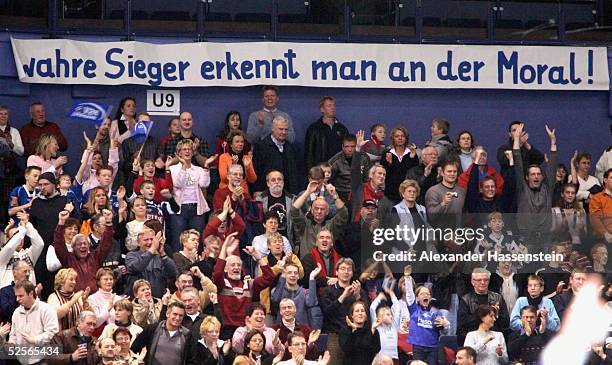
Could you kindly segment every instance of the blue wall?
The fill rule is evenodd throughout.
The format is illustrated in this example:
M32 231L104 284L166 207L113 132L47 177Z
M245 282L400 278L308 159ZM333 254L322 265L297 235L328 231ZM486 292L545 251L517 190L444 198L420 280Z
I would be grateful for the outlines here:
M545 152L548 148L548 141L544 128L546 122L557 129L558 141L561 160L567 164L574 149L578 148L589 151L597 159L605 148L612 143L610 131L610 97L607 91L595 92L519 91L509 90L439 90L361 89L282 87L280 108L293 116L298 140L303 140L307 125L319 117L318 103L321 96L332 95L337 99L338 117L350 130L365 129L374 122L384 122L388 127L403 126L409 130L411 140L421 146L429 136L429 126L432 118L443 117L451 120L451 138L464 128L472 131L477 141L488 149L492 159L498 146L507 140L507 125L512 119L526 121L531 143ZM64 118L74 99L93 99L116 106L123 96L131 95L137 99L138 111L146 108L146 86L75 86L28 84L21 84L16 79L10 44L0 42L0 69L0 103L10 106L12 125L19 127L29 120L28 107L32 101L42 101L46 106L49 120L59 122L69 142L69 171L76 172L83 128L93 135L93 127ZM213 149L215 135L222 126L223 118L230 109L240 110L245 123L250 112L260 107L260 87L230 88L181 88L181 108L194 113L196 133L205 137ZM158 136L166 134L167 117L153 117L157 122L152 133Z

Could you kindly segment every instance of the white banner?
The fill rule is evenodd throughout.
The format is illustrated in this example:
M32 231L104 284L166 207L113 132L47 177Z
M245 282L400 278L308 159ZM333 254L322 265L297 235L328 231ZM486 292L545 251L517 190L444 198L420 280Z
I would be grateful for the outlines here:
M504 46L352 44L259 42L243 43L187 43L162 45L137 42L86 42L61 39L47 40L29 40L11 39L19 80L30 83L116 85L123 84L138 84L158 87L213 86L245 86L265 84L323 87L376 88L456 88L554 90L609 90L609 79L606 47Z

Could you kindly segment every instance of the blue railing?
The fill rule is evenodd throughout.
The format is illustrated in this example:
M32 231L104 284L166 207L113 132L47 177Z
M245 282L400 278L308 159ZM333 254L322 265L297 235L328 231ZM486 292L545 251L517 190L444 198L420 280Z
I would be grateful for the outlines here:
M6 32L33 32L44 33L51 37L59 37L71 34L95 34L115 36L128 40L151 35L191 37L197 41L224 38L283 40L313 40L369 42L426 43L449 42L474 43L612 43L612 19L605 19L603 0L484 1L480 0L194 0L170 2L163 0L0 0L0 25Z

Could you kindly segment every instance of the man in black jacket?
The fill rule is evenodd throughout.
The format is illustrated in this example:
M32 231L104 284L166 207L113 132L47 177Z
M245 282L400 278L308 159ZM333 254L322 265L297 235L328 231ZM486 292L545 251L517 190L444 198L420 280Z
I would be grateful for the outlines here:
M40 195L33 200L30 210L30 220L41 236L45 244L40 257L45 259L49 246L53 243L54 231L58 222L58 217L59 213L67 208L72 211L74 207L70 205L67 207L68 199L56 190L56 180L55 175L51 172L45 172L39 176ZM35 274L38 282L42 284L43 290L41 297L45 298L53 292L53 283L54 275L47 270L46 264L46 260L42 259L36 262L35 267Z
M320 110L323 116L308 127L305 139L305 162L307 170L316 165L322 162L326 162L337 153L341 150L342 138L349 133L347 128L336 119L336 103L333 97L327 96L320 100Z
M552 336L551 332L546 332L546 317L541 315L541 323L538 329L536 323L538 310L535 306L529 305L522 308L520 312L522 327L520 331L515 331L510 334L508 338L508 352L510 361L519 360L525 364L534 364L539 363L540 354Z
M279 170L284 175L284 185L286 190L294 194L298 192L298 187L297 164L295 148L287 139L289 131L289 124L286 118L279 115L274 118L272 122L272 133L259 142L255 147L254 152L255 163L254 164L258 178L255 184L255 191L260 192L267 188L265 177L270 170Z
M479 305L489 305L497 308L497 319L492 330L502 332L509 327L509 315L507 307L501 294L488 290L491 274L488 270L480 268L473 269L471 280L474 290L462 296L459 305L457 316L458 320L457 335L462 337L466 336L468 332L478 329L479 319L474 316ZM459 343L464 341L460 338Z
M145 360L145 365L163 364L184 365L186 362L186 350L187 346L192 340L192 335L188 328L181 325L185 314L185 305L180 302L173 302L169 304L166 314L167 319L155 324L148 325L144 329L132 343L131 350L136 353L140 353L143 348L147 347L147 354Z

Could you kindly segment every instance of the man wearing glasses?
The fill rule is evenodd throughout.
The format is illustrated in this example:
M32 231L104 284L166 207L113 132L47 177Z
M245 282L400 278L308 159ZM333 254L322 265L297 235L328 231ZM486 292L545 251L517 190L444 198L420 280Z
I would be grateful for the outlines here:
M474 315L479 305L489 305L497 308L497 319L491 330L501 332L509 326L509 316L507 308L503 298L501 294L488 290L491 273L487 270L482 268L477 268L473 270L471 277L472 291L462 296L459 306L457 315L458 321L457 332L457 336L464 338L468 332L478 329L479 319ZM459 343L462 343L462 338L459 338Z

